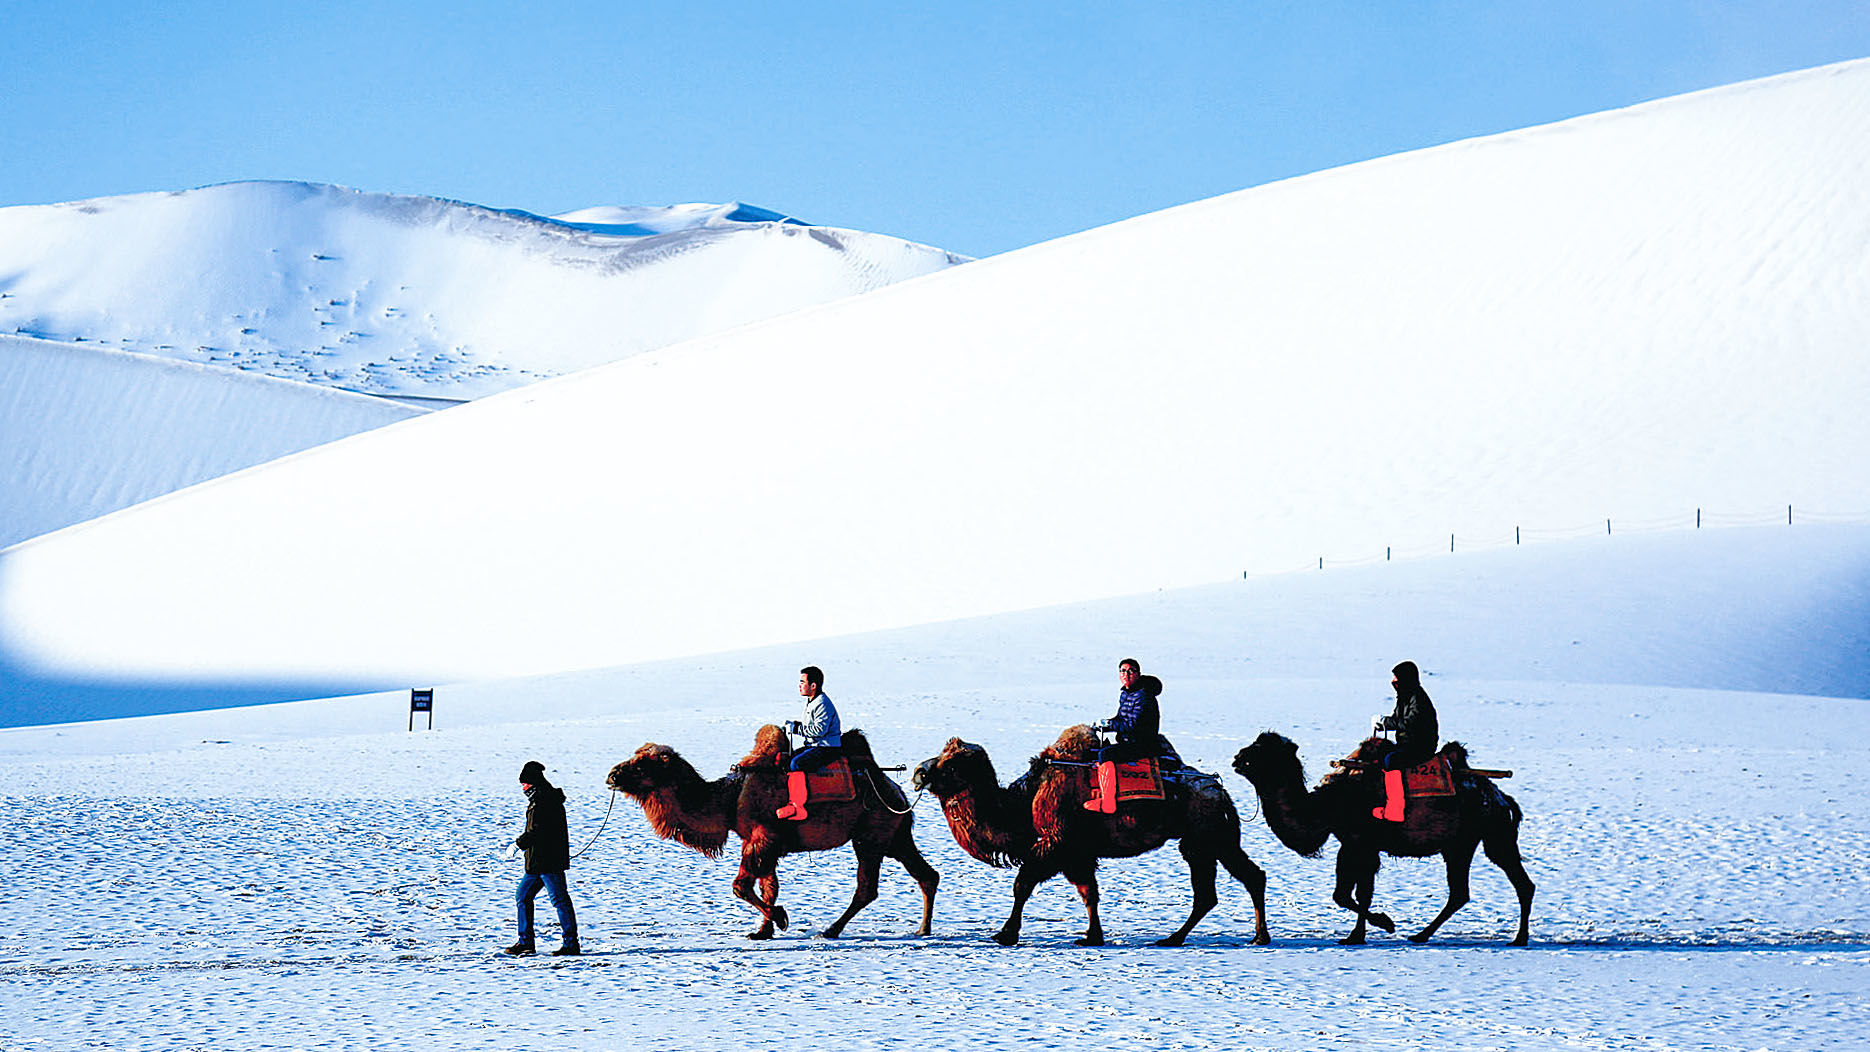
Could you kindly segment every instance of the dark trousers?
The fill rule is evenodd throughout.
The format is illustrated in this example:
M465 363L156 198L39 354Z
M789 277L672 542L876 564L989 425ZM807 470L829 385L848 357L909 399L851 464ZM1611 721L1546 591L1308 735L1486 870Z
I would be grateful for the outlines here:
M1435 754L1433 748L1425 751L1418 746L1405 747L1399 745L1386 753L1381 763L1385 770L1398 770L1415 767L1425 762Z
M841 751L838 747L822 746L811 746L794 753L789 765L789 770L796 771L816 772L840 757Z
M1153 758L1159 754L1154 741L1131 740L1118 742L1100 749L1097 755L1098 762L1124 763L1147 758Z
M563 942L569 945L576 944L578 940L575 912L568 891L565 871L525 875L520 882L516 894L519 942L526 944L534 943L534 900L541 888L547 889L550 900L557 913Z

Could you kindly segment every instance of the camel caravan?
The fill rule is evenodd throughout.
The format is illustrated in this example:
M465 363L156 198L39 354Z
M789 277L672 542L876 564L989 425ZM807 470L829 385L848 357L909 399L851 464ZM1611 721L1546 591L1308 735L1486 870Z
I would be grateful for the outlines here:
M1178 947L1217 903L1217 866L1245 887L1255 909L1253 944L1271 943L1265 911L1266 874L1240 846L1240 815L1219 776L1186 766L1159 730L1160 683L1129 658L1119 664L1119 710L1111 720L1068 728L1004 786L984 748L956 737L911 772L911 788L935 797L959 848L988 865L1015 870L1011 910L993 941L1017 945L1026 901L1039 885L1061 873L1074 885L1084 905L1087 927L1077 946L1103 946L1097 871L1100 860L1140 856L1175 841L1188 868L1193 901L1186 921L1155 944ZM637 801L657 835L718 858L732 832L742 844L733 890L761 919L748 938L769 939L788 926L788 911L778 903L778 862L785 855L851 846L859 862L851 904L821 935L837 939L857 914L876 899L883 859L900 862L921 888L923 905L917 936L930 934L939 876L914 843L911 799L878 764L862 731L842 730L817 667L800 671L805 719L758 729L752 750L721 779L706 780L670 746L648 743L610 772L607 785ZM1425 943L1469 898L1469 869L1477 848L1503 870L1519 897L1519 923L1512 945L1526 946L1533 889L1518 852L1519 806L1494 783L1512 772L1471 768L1459 742L1436 748L1436 717L1415 665L1405 661L1393 671L1398 706L1315 787L1309 787L1293 741L1267 731L1237 753L1232 767L1253 788L1273 835L1295 852L1314 857L1333 836L1339 843L1333 900L1357 917L1343 944L1365 943L1367 926L1394 933L1391 917L1371 909L1380 856L1444 857L1449 897L1436 918L1409 939Z

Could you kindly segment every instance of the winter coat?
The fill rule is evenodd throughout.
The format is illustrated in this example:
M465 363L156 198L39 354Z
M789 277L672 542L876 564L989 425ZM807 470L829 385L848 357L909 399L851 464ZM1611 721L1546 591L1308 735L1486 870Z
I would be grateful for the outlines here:
M549 785L537 785L528 791L525 832L514 842L525 852L525 872L530 875L562 872L569 868L570 850L563 790Z
M1139 742L1154 746L1159 733L1160 715L1156 698L1162 691L1162 683L1154 676L1140 676L1132 688L1120 691L1118 713L1104 725L1116 733L1119 742L1125 744Z
M796 724L796 732L804 739L800 749L814 747L841 748L841 724L838 714L829 697L821 691L806 702L804 719Z
M1395 731L1397 744L1396 753L1400 762L1411 764L1422 762L1433 756L1438 746L1438 723L1436 713L1429 696L1419 685L1398 698L1394 712L1385 720L1385 726Z

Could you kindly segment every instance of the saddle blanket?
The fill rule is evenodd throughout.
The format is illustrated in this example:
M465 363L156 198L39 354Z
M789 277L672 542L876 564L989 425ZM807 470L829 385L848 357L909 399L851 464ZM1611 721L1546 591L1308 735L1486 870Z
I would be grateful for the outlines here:
M1404 770L1404 792L1406 798L1452 796L1456 793L1451 767L1445 757L1438 755L1419 765Z
M857 798L852 772L847 758L840 757L819 770L807 773L808 802L822 802L850 801Z
M1165 798L1164 786L1159 763L1155 758L1116 764L1118 780L1116 797L1119 802L1138 800L1160 800Z

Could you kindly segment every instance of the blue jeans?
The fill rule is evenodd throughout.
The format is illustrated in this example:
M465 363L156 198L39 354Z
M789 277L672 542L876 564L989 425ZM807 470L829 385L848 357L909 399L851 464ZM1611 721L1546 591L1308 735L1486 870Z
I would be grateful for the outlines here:
M576 944L578 937L574 908L568 892L565 873L560 871L540 874L528 874L520 881L516 894L518 913L519 942L527 944L534 943L534 899L541 888L545 888L558 915L562 941L566 944Z
M790 761L789 770L796 771L816 772L837 759L841 754L841 748L826 746L810 746L795 753Z

